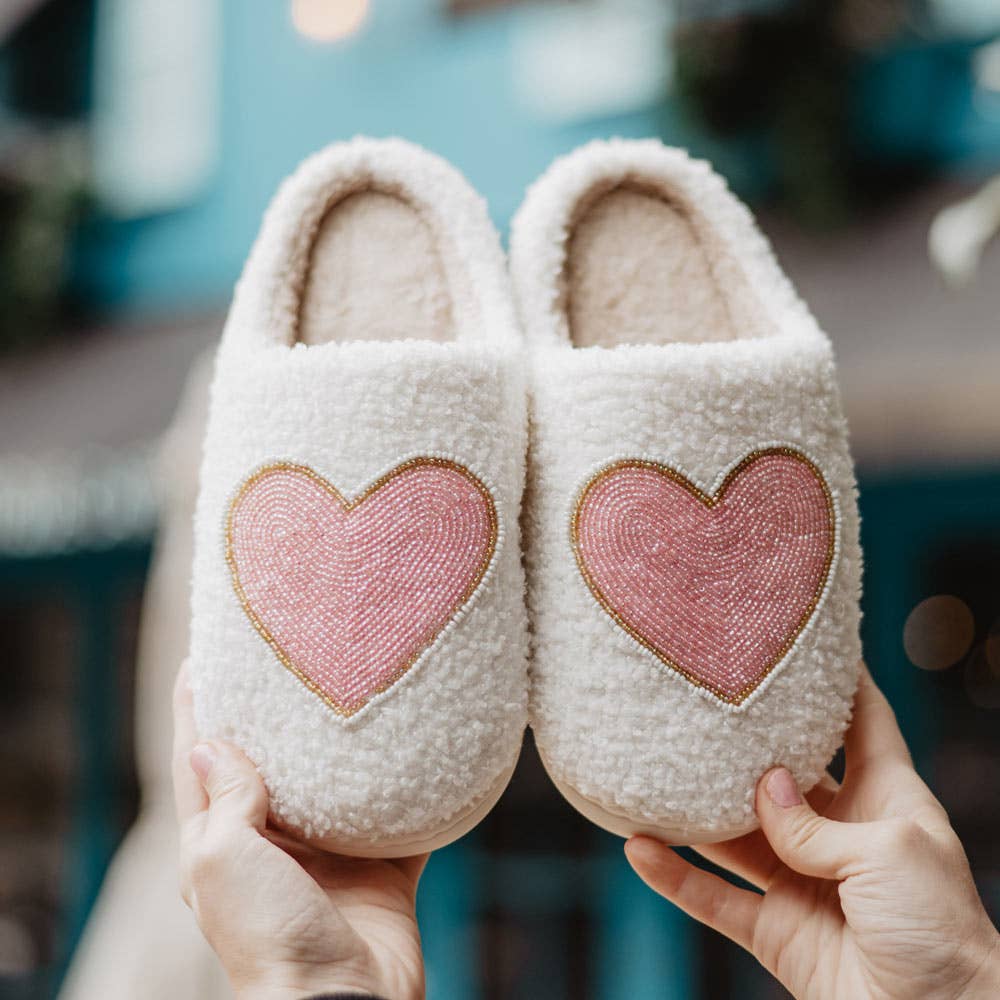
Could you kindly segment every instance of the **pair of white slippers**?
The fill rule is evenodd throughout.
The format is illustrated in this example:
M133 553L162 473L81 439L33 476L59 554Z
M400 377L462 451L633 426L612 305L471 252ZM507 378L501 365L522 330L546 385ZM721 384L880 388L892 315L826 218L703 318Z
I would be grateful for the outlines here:
M687 844L727 839L754 828L754 783L770 765L785 764L805 789L819 780L845 729L857 676L860 573L855 488L829 342L787 282L748 213L708 166L653 141L593 143L556 162L530 190L513 226L509 273L482 198L443 160L403 141L358 139L311 156L279 190L239 283L217 359L196 521L191 669L200 734L236 742L257 765L269 788L274 821L329 849L358 856L397 856L440 847L474 827L498 800L513 771L527 721L557 788L589 819L621 835L645 832Z

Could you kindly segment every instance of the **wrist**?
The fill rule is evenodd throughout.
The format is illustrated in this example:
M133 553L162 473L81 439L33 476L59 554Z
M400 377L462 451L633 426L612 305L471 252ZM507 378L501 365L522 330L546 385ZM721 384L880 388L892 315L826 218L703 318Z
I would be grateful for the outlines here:
M346 975L342 968L314 968L307 969L293 968L272 970L267 975L239 984L233 983L237 1000L304 1000L316 996L344 994L351 996L365 996L378 997L378 989L364 977Z
M1000 996L1000 933L988 922L982 946L977 949L972 972L964 987L958 995L958 1000L986 1000Z
M382 1000L378 995L351 987L341 987L335 986L325 986L320 989L308 989L304 991L293 988L289 991L282 988L278 991L269 990L262 992L240 992L236 994L237 1000L315 1000L331 998L348 998L352 999L364 997L373 1000Z

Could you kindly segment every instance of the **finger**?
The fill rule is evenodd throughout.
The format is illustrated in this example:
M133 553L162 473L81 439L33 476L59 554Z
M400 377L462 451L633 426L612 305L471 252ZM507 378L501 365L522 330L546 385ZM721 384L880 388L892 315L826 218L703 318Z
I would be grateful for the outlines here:
M698 921L718 931L747 950L752 951L754 931L762 897L751 891L735 887L722 879L687 862L666 845L650 837L639 836L629 839L624 848L629 862L641 879L652 889Z
M268 796L262 779L254 766L244 754L234 747L221 741L199 743L190 754L190 766L199 779L208 797L209 828L230 829L241 827L249 827L261 833L265 830L268 808Z
M874 762L884 763L889 762L904 763L912 767L910 755L890 704L875 684L866 666L862 663L860 667L858 687L855 696L852 723L845 737L846 765L848 771L855 771L867 764Z
M790 772L781 766L766 773L758 784L756 794L756 809L763 833L777 857L796 872L820 878L835 879L846 877L863 856L866 840L874 823L843 823L820 816L802 796Z
M415 889L431 854L428 853L421 854L392 860L391 863L400 870L407 879L413 885Z
M741 837L715 844L695 845L693 849L708 860L724 868L760 889L765 890L769 887L776 871L784 865L772 849L762 831L758 829ZM815 787L806 795L806 799L818 813L823 813L829 806L839 790L839 785L829 773L825 773Z
M173 694L174 722L174 739L172 769L176 808L178 819L182 824L207 808L208 800L200 781L190 767L189 755L197 741L193 707L193 698L189 680L189 668L186 660L178 672Z
M829 807L840 790L840 783L828 772L824 771L823 775L814 787L806 794L805 798L817 813L823 814Z

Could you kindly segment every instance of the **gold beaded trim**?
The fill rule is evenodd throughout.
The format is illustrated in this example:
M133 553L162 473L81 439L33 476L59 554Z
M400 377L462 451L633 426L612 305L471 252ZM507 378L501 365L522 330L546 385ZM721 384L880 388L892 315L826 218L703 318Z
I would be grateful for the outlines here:
M270 646L283 666L339 716L349 718L361 711L403 677L443 632L455 622L483 581L492 562L499 540L499 522L494 499L488 487L466 467L453 460L435 456L421 456L405 461L378 478L353 499L348 499L328 480L307 465L282 461L271 463L260 468L244 481L230 503L225 520L225 558L230 570L234 590L246 615L255 629ZM338 703L296 666L253 609L240 581L234 552L233 521L237 507L248 490L262 478L279 471L292 471L307 476L329 493L348 512L355 509L387 483L405 471L422 466L446 468L462 475L479 491L486 503L490 527L490 533L486 551L475 576L461 596L455 612L447 625L434 635L373 692L364 704L352 709Z
M649 459L623 459L601 469L586 481L575 503L571 519L571 543L579 570L591 593L600 606L621 629L670 669L678 673L694 686L708 692L719 700L737 708L759 687L796 644L818 607L825 593L838 547L839 523L835 501L823 473L813 461L797 449L785 445L752 450L729 470L713 494L706 493L689 478L674 468ZM586 567L579 541L579 523L582 506L591 489L610 475L627 468L651 470L670 479L711 510L722 501L733 481L746 467L765 456L780 455L792 458L804 464L820 484L827 503L832 530L820 583L792 633L757 679L730 696L705 682L663 654L623 619L611 605Z

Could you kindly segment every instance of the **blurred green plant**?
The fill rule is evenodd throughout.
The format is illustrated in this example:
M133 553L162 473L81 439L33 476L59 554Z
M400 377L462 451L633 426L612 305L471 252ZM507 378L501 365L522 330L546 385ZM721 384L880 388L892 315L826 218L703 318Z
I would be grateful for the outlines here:
M860 55L898 35L906 21L906 0L804 0L768 4L753 12L712 19L699 17L697 0L681 2L681 26L675 39L676 63L675 85L682 104L701 126L726 137L752 133L763 135L776 195L803 221L818 226L830 226L852 216L857 192L865 186L856 183L860 160L852 127L855 74Z
M0 353L25 350L47 339L57 331L64 311L73 235L87 205L87 159L83 134L77 129L42 130L25 127L4 127L4 140L0 147Z

